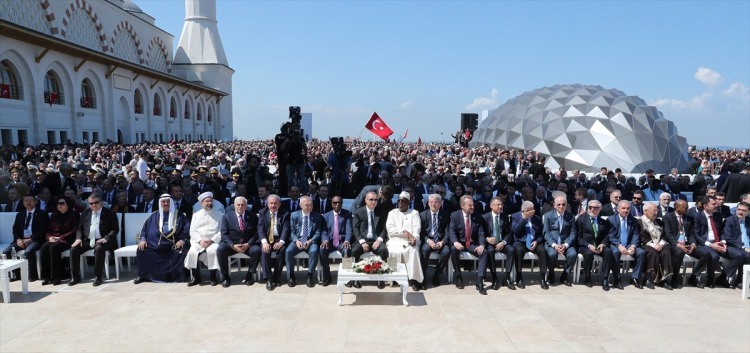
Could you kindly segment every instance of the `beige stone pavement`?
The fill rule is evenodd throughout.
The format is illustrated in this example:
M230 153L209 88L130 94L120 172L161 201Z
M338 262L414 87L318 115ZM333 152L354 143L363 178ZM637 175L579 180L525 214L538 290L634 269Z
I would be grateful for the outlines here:
M740 290L683 288L672 292L662 288L639 290L631 286L608 292L579 285L571 287L555 286L544 292L535 282L522 290L510 291L504 287L481 297L470 282L463 291L445 283L439 287L408 294L409 307L402 306L397 286L379 290L373 285L366 285L361 289L345 288L344 306L337 306L336 286L308 288L303 284L291 289L284 285L270 293L259 282L250 287L239 284L243 273L233 272L233 285L228 289L206 285L187 288L185 284L132 283L132 274L125 273L120 281L110 280L96 289L88 280L76 286L41 286L40 280L30 284L30 294L22 295L20 282L11 282L11 303L0 303L0 352L337 352L508 352L523 351L552 352L715 352L750 352L750 300L741 300Z

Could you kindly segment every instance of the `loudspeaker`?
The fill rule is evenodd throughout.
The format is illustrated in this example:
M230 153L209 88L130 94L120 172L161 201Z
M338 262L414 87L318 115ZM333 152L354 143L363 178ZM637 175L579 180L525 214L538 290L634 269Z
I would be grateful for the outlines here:
M477 130L478 126L478 114L474 113L462 113L461 116L461 131L466 131L464 130L469 129L470 131L474 131Z

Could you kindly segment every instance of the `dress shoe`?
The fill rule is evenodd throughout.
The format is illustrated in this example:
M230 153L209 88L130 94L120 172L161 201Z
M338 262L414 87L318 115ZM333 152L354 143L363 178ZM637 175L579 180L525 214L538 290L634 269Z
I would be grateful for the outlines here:
M590 288L593 287L593 283L590 277L587 276L584 281L585 286Z
M487 292L485 288L483 283L481 282L475 286L477 291L482 295L487 295Z
M560 280L563 285L570 287L572 286L571 282L568 279L568 275L565 271L561 276L561 278Z
M347 281L349 282L345 283L345 287L351 288L353 285L353 281Z
M296 286L296 279L294 278L290 278L287 283L290 288L292 288Z
M45 279L42 281L42 285L48 285L52 283L53 282L49 279Z
M496 279L492 281L491 288L494 290L498 290L501 286L498 280Z
M329 279L324 279L322 282L322 286L325 287L329 286L331 282L331 280Z
M140 277L136 277L133 282L135 284L139 284L143 282L144 282L144 278Z
M214 278L209 281L209 282L211 286L216 286L220 283L215 279L217 278Z
M608 281L604 280L606 281L603 281L602 285L602 289L605 291L609 291L610 289L610 287Z
M34 282L39 280L38 277L34 276L36 277L29 277L29 281L28 279L29 282Z
M687 283L700 289L702 289L704 288L704 284L698 281L697 277L695 275L691 275L688 279Z
M730 288L733 289L741 288L741 275L739 274L735 276L734 276L730 282Z
M192 280L187 283L187 286L190 287L197 285L201 282L201 279L198 277L193 277Z
M378 289L384 289L385 287L385 282L383 281L378 281L377 284Z
M619 278L614 280L613 286L618 289L623 290L624 288L622 283L620 279Z
M440 286L441 283L440 278L439 276L434 276L432 280L432 284L435 288L436 287Z
M68 282L68 286L73 286L81 282L79 281L81 280L74 278L73 278Z
M306 285L307 287L311 288L315 286L315 281L313 280L313 276L312 274L308 274L307 276Z
M358 289L362 288L362 285L360 281L354 281L353 283L353 287Z
M101 278L99 277L95 278L95 279L93 283L93 287L94 285L95 287L101 285L103 282Z
M411 286L413 291L417 292L419 291L421 286L420 285L418 282L414 281L412 281Z
M52 285L55 286L59 285L61 284L61 280L59 279L55 279L52 281Z
M255 277L254 273L248 273L245 278L242 282L248 286L250 286L254 284L255 282Z
M270 281L270 280L266 282L266 288L269 292L270 291L274 290L275 287L272 281Z
M15 276L11 278L10 277L9 282L15 282L20 280L20 276Z
M715 282L716 284L724 286L725 288L729 288L731 287L730 280L723 272L722 273L717 279Z
M645 284L645 287L649 289L653 289L655 288L654 283L651 279L648 279Z
M543 279L542 281L541 279L541 287L544 291L545 290L549 289L549 285L547 281Z
M455 286L459 289L464 289L464 285L461 277L457 277Z
M521 289L525 289L525 285L523 281L524 280L519 280L516 282L516 286Z
M505 282L505 286L510 290L516 290L516 288L514 284L508 279L506 279Z
M671 280L667 281L663 281L662 283L664 288L668 290L673 290L673 288L671 284Z
M634 278L632 280L633 285L638 289L643 289L643 286L638 279Z
M224 279L221 283L222 287L226 288L230 287L231 284L229 280L228 279Z

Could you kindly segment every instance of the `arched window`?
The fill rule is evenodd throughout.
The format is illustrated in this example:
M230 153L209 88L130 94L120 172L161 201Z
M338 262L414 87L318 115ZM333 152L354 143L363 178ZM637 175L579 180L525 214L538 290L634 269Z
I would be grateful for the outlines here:
M162 114L162 107L161 100L158 94L156 93L155 92L153 99L153 115L156 116L161 116Z
M62 86L59 77L54 71L50 70L45 76L44 89L44 102L52 106L53 104L62 105L64 104L64 98Z
M17 71L13 65L7 60L3 60L0 64L0 98L11 99L15 99L19 100L23 99L22 92L22 83L19 78Z
M89 79L84 79L81 84L81 90L80 107L93 109L96 108L96 100L94 87Z
M196 113L196 119L197 121L201 121L202 119L202 104L198 103Z
M188 101L186 99L184 106L184 119L190 119L191 115L190 106Z
M143 101L141 93L139 89L136 89L134 93L134 113L137 114L142 114L143 112Z
M176 107L176 101L174 97L173 96L170 100L170 109L169 116L174 119L175 119L177 114Z

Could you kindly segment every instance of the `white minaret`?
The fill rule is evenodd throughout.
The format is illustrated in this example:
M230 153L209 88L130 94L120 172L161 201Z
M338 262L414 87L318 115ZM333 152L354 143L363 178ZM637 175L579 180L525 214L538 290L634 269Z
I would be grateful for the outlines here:
M186 15L178 47L176 51L172 66L172 74L190 81L195 81L229 94L218 102L216 116L211 126L203 126L206 130L205 136L212 135L218 139L229 140L233 139L232 104L232 77L234 70L230 68L219 34L216 16L216 0L185 0L185 7ZM189 127L187 133L191 129L201 129L201 131L193 131L194 135L201 133L203 128L197 127ZM212 102L216 103L216 98L211 98Z

